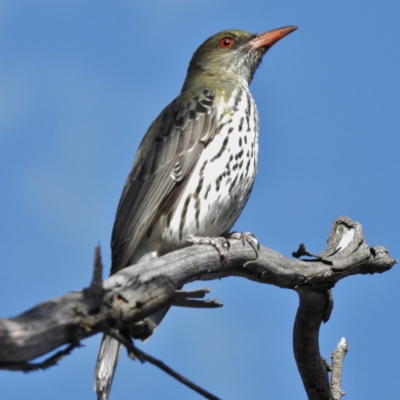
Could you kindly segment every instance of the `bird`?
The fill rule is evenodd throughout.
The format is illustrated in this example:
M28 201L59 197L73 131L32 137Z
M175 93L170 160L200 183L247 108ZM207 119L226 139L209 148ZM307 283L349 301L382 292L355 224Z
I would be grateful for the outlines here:
M193 53L180 94L155 119L143 137L121 195L117 211L111 239L112 260L111 275L130 265L150 260L194 243L216 243L209 238L226 237L243 209L251 193L257 170L259 121L256 105L249 88L255 72L268 49L285 36L296 30L296 26L286 26L259 34L254 34L240 30L225 30L210 37ZM94 387L99 400L104 400L108 398L121 346L116 339L103 335L96 366ZM164 309L147 319L148 332L141 339L148 337L168 310Z

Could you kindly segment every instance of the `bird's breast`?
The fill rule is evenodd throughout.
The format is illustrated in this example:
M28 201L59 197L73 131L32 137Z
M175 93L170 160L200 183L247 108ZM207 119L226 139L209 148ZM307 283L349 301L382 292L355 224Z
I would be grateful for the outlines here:
M187 235L192 234L199 236L219 236L229 231L245 206L251 191L257 169L258 147L258 113L253 99L247 88L242 87L234 91L228 101L219 101L217 115L218 121L216 131L212 139L205 147L181 195L169 216L161 217L159 223L159 231L163 241L173 244L184 245Z

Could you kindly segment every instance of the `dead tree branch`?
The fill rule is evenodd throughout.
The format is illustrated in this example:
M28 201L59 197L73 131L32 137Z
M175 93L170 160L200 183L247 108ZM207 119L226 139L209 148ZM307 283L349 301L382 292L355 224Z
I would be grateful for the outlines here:
M334 400L340 400L345 394L341 387L341 381L342 377L343 365L344 358L349 349L348 343L344 337L343 337L338 344L337 348L331 353L332 364L331 385L330 383L332 395Z
M195 307L215 307L220 304L216 301L204 302L192 299L202 297L206 291L184 292L175 290L190 281L209 280L232 276L240 276L258 282L295 290L299 293L300 302L294 329L294 348L296 360L309 399L333 399L329 383L327 369L321 359L318 342L319 328L322 322L326 322L329 318L333 303L330 290L339 280L351 275L381 273L390 269L396 262L384 247L369 247L364 237L361 225L344 216L334 220L326 249L318 255L308 252L303 244L293 255L297 257L308 256L308 260L288 259L277 252L262 246L257 250L250 244L237 240L231 240L228 262L221 264L219 255L212 246L193 246L171 253L147 263L131 266L108 278L101 284L101 264L98 254L91 286L83 291L72 292L60 297L40 304L13 318L0 320L0 368L12 370L29 368L29 361L48 353L65 344L75 344L89 336L112 329L126 329L137 338L145 328L143 319L165 305L175 305Z

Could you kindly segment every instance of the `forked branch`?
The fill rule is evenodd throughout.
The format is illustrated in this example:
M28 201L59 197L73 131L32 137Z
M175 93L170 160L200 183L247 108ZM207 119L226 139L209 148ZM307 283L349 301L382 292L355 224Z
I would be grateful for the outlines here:
M105 280L101 285L101 264L98 253L91 285L83 291L72 292L58 298L40 304L13 318L0 320L0 368L12 370L29 368L29 361L46 354L65 344L76 343L85 338L112 329L129 330L133 337L139 337L145 328L145 318L160 308L170 305L197 307L215 307L220 305L216 300L205 302L197 299L204 295L204 290L189 292L176 291L176 289L189 282L200 280L210 280L230 276L240 276L258 282L296 290L301 300L295 322L293 342L296 360L309 399L334 399L329 383L327 370L319 353L318 339L320 323L328 321L332 306L331 289L339 280L351 275L381 273L390 269L396 262L383 247L369 247L364 237L361 225L343 216L334 221L326 249L318 255L312 254L303 245L292 255L308 259L289 259L275 251L262 246L257 250L251 245L238 240L231 240L228 262L221 264L219 255L212 246L191 246L151 261L126 268Z

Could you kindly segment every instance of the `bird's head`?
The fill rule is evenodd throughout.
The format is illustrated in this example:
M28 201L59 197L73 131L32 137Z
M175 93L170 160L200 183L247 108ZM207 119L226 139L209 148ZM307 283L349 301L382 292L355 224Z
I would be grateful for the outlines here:
M216 77L225 80L250 84L255 71L260 63L266 51L278 41L298 28L294 26L289 26L272 30L258 35L239 30L227 30L216 34L205 41L195 52L189 65L188 72L184 86L189 85L191 81L203 76L212 77Z

